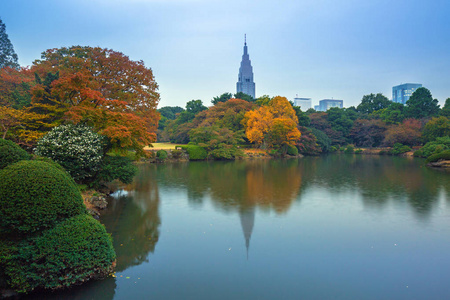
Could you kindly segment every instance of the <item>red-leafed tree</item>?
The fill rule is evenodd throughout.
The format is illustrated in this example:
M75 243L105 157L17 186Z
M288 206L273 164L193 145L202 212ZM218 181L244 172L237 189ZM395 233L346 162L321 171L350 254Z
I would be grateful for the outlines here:
M422 124L419 120L415 119L405 119L401 124L395 125L391 125L386 132L386 135L383 144L387 146L392 146L396 143L399 143L410 146L419 145L421 141L421 136Z
M96 131L108 137L113 148L130 148L140 151L145 146L156 140L156 130L158 121L160 117L156 109L159 100L158 87L154 79L151 69L147 68L142 61L133 61L123 54L109 49L75 46L70 48L50 49L43 53L41 59L34 62L31 71L35 73L37 78L45 78L45 80L39 80L32 90L32 102L31 111L50 115L48 127L56 126L59 114L64 122L83 123L93 127ZM41 128L34 127L30 124L30 130L42 131Z

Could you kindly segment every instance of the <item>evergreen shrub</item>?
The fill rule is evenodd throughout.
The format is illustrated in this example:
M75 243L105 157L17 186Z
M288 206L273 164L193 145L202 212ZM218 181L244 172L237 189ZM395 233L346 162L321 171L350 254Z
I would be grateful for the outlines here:
M73 179L65 172L46 162L42 161L24 160L11 165L3 169L0 173L0 227L8 231L24 234L39 231L53 227L57 223L67 218L86 212L81 195Z
M64 167L75 180L79 182L87 178L93 177L100 167L104 153L104 149L106 141L104 137L92 131L91 128L83 125L73 125L62 125L54 128L37 142L35 153L37 155L50 158Z
M445 150L445 151L435 154L429 156L426 160L427 163L434 162L436 162L440 160L450 160L450 150Z
M30 155L16 144L14 142L0 138L0 169L2 169L9 165L22 160L26 160L30 159Z
M298 153L298 148L295 146L289 145L287 151L287 153L288 155L297 156L299 152Z
M157 159L162 161L167 159L168 157L168 155L166 151L164 150L158 150L156 154Z
M207 151L203 148L197 145L195 145L190 143L187 145L179 146L183 149L187 151L189 156L189 160L203 160L207 159Z
M354 152L354 147L351 145L349 145L345 148L344 153L349 154L353 154Z
M397 155L405 153L411 151L411 148L409 146L401 144L402 143L395 143L393 149L389 151L389 154L393 155Z
M88 215L82 214L66 220L58 224L53 228L45 231L39 236L26 239L0 252L5 266L4 272L7 276L9 285L18 292L27 293L37 288L56 289L82 283L92 278L104 277L112 271L115 259L115 254L110 236L99 222Z
M434 141L429 142L424 145L420 150L416 151L416 152L415 156L426 157L427 157L433 154L437 154L446 150L450 150L450 136L444 136L446 137L442 137L438 138Z
M134 177L137 172L138 168L134 165L132 161L129 157L117 156L105 156L101 166L101 170L97 173L97 181L101 181L110 182L117 179L126 184L132 183Z

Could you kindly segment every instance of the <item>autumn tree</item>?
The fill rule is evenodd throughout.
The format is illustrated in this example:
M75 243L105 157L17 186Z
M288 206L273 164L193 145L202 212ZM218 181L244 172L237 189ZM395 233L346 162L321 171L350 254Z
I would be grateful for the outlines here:
M33 97L30 110L35 112L44 109L43 114L53 111L57 112L61 110L63 114L62 118L64 122L83 123L92 127L99 133L108 137L112 148L129 148L141 151L143 147L156 140L156 129L160 114L155 110L159 101L158 87L154 79L151 69L145 67L143 61L132 61L122 53L107 49L76 46L68 48L50 49L43 53L41 59L34 62L30 70L36 74L37 83L32 92Z
M18 59L18 57L14 50L13 46L6 32L6 27L0 18L0 69L4 68L5 67L9 67L17 69L19 68Z
M354 122L353 128L350 133L351 141L358 147L375 147L380 146L384 139L387 128L386 124L382 120L376 119L359 119Z
M400 124L396 125L392 125L387 129L385 138L382 145L388 146L392 146L396 143L400 143L406 145L412 146L420 144L421 138L422 124L419 120L415 119L406 119Z
M298 120L294 110L291 105L285 97L276 96L272 99L268 105L261 106L256 110L247 112L243 121L246 127L246 135L250 142L258 144L263 148L274 148L285 154L289 145L293 147L301 135L301 134L297 127L298 123Z

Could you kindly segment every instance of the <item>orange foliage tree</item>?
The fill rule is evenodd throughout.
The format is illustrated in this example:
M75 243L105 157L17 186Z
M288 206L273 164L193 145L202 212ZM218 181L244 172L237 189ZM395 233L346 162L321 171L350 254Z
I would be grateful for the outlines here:
M283 153L286 153L288 146L294 146L301 135L301 134L297 127L298 123L298 120L294 110L288 100L284 97L277 96L270 100L267 105L264 105L255 110L247 112L242 122L246 128L246 135L250 142L258 144L263 148L274 148L279 150Z
M386 135L383 144L387 146L392 146L396 143L399 143L411 146L419 145L421 141L422 122L416 119L411 118L409 119L405 119L401 124L395 125L391 125L386 132Z
M30 111L48 116L43 125L32 120L28 125L29 132L35 131L41 133L59 124L59 120L76 124L83 123L93 127L97 132L108 137L113 148L129 148L141 151L143 147L155 141L157 124L160 117L156 109L159 99L158 87L154 79L151 69L145 67L143 61L133 61L123 54L109 49L75 46L70 48L50 49L43 53L41 59L34 62L31 70L36 76L37 83L32 90L32 100Z

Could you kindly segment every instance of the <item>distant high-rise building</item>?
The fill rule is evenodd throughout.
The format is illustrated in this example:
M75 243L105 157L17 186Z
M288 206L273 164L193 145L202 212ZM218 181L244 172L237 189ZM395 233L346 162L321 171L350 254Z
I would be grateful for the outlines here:
M249 58L246 41L246 37L245 35L244 51L241 62L239 70L238 79L236 86L237 93L242 92L251 96L255 99L255 84L253 80L253 73L250 59Z
M318 105L314 105L314 110L319 111L320 111L320 106Z
M316 109L316 110L324 112L333 107L343 108L343 100L328 99L324 99L319 101L319 109Z
M409 99L416 89L422 87L422 84L407 83L396 86L395 85L392 89L392 101L398 103L405 104Z
M311 108L311 98L300 98L296 97L295 99L294 97L294 106L299 106L303 112Z

